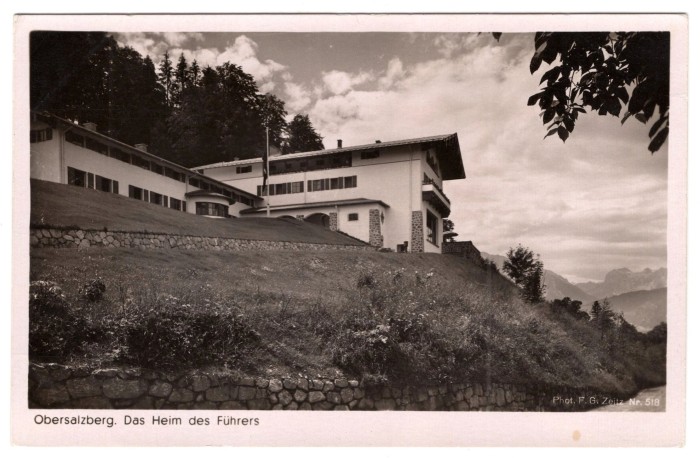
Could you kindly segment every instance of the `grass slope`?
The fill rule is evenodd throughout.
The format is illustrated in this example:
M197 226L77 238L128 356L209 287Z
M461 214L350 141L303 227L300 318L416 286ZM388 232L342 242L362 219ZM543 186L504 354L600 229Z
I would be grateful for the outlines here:
M207 308L213 303L236 303L244 314L258 314L256 328L271 345L249 356L244 368L248 374L286 375L301 371L306 373L331 376L340 374L319 335L305 329L292 318L309 304L317 304L330 310L342 307L355 290L358 277L367 272L389 272L403 270L409 275L430 272L444 284L467 284L486 292L509 294L514 292L512 284L502 277L456 257L433 254L409 254L365 252L320 251L316 252L262 251L223 252L113 249L84 250L34 248L30 255L30 281L45 280L57 282L66 293L70 303L85 305L80 296L80 288L92 279L102 278L107 286L103 301L80 311L96 320L106 316L120 316L126 304L150 307L172 298L195 307Z
M248 217L244 218L214 219L177 211L118 195L93 190L36 180L31 180L31 211L30 224L34 227L66 227L75 226L86 229L161 233L260 240L354 245L364 245L361 241L307 222L282 218L269 219Z

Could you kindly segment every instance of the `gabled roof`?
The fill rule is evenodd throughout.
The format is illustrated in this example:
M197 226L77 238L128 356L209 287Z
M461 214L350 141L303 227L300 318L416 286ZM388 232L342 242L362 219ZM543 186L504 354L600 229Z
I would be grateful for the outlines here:
M307 152L270 157L270 162L282 161L292 159L313 157L368 150L376 150L400 146L420 144L437 145L437 156L443 176L443 180L462 179L466 177L460 150L457 133L417 138L384 142ZM202 170L230 166L248 165L261 162L263 158L252 158L243 160L222 162L193 167L192 170Z

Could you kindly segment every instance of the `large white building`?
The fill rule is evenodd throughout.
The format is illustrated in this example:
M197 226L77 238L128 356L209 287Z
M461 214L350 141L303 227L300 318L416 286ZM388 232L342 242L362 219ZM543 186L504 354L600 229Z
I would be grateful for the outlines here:
M466 178L456 134L347 147L325 150L270 157L269 194L263 188L263 160L259 158L206 165L189 169L148 153L144 145L130 146L97 132L95 124L80 125L48 114L32 114L30 139L30 178L79 186L117 194L180 211L215 217L265 217L269 209L270 217L294 217L321 224L369 243L373 246L413 252L442 252L442 219L450 215L450 201L442 190L442 181Z
M194 169L204 175L266 199L265 205L243 210L241 216L266 214L268 203L271 217L295 217L317 222L379 247L416 252L441 252L442 236L442 219L449 216L451 204L442 189L443 181L466 178L456 133L452 134L406 140L374 143L367 145L344 147L340 141L337 148L333 149L270 157L269 197L262 186L263 161L259 158L206 165Z
M146 145L131 146L99 133L94 124L79 125L51 115L33 114L31 122L30 143L30 178L78 186L118 194L180 211L215 217L237 216L241 210L261 205L263 200L255 195L214 180L194 171L146 152Z

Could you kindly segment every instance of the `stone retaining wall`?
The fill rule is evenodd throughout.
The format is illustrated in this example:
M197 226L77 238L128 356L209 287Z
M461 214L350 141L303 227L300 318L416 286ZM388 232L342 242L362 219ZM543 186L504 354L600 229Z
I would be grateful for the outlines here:
M86 249L93 247L125 247L145 249L165 249L230 251L251 250L300 250L304 251L327 250L362 251L375 251L377 248L366 245L347 245L295 242L254 240L213 237L116 231L45 228L30 228L30 246L35 247L56 247Z
M480 251L475 247L471 241L458 241L456 242L443 242L442 247L442 253L445 254L455 255L469 259L478 264L482 264L483 262Z
M366 385L359 380L310 378L262 379L191 371L177 374L130 368L101 369L73 368L52 364L29 364L29 408L134 409L303 410L385 410L524 411L583 410L584 404L555 401L555 395L563 399L583 395L578 391L494 383L468 383L439 386L405 387Z

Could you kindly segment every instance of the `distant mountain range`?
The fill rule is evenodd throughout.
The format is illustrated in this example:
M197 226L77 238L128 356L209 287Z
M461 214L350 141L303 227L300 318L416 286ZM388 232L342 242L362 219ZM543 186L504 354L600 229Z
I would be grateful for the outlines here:
M626 268L621 268L610 271L605 277L604 282L593 282L577 283L576 286L587 294L596 298L603 298L622 294L633 291L659 289L667 286L667 268L660 268L656 270L646 269L640 272L634 272Z
M627 268L621 268L610 271L602 282L592 282L572 283L562 276L550 270L545 269L544 281L546 286L545 296L547 300L561 299L566 296L584 303L583 309L590 308L593 301L607 298L614 311L623 313L626 320L642 331L648 331L662 321L666 321L666 313L667 307L666 296L667 268L661 268L654 270L648 269L638 272L634 272ZM499 255L493 255L482 252L483 258L493 261L501 271L506 257Z
M615 296L609 297L608 300L613 310L623 313L625 320L632 324L640 331L645 332L650 330L661 322L667 320L667 287L650 290L643 290L630 292Z

